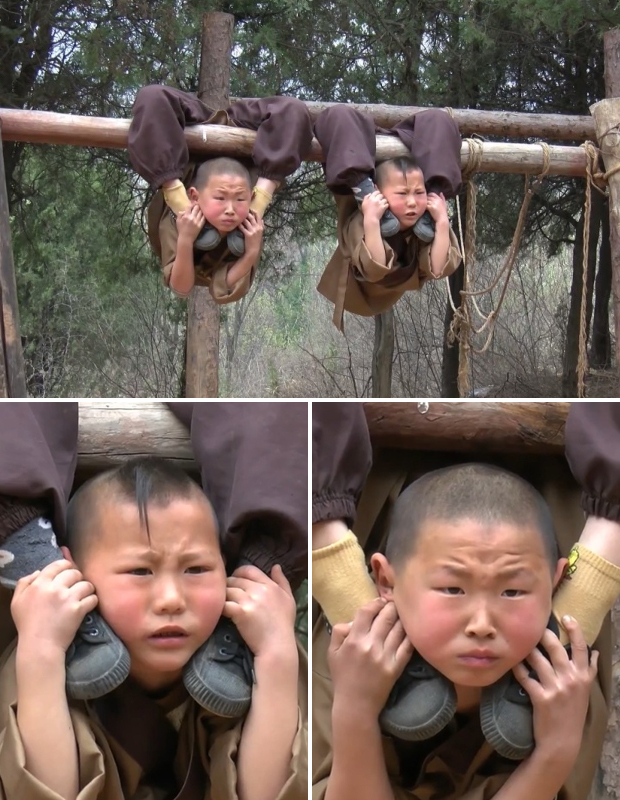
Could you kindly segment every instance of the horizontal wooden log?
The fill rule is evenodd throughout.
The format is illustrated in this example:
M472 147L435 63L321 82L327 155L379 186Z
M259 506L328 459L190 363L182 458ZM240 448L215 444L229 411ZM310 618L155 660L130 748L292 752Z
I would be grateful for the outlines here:
M363 404L373 442L378 445L429 450L495 452L562 453L564 444L564 427L569 403L437 402L368 402ZM91 472L107 468L129 457L155 454L169 458L185 469L197 469L192 453L187 429L181 424L163 402L81 400L79 406L78 468Z
M468 136L474 135L522 138L532 137L545 140L582 141L589 140L596 141L596 130L592 118L588 116L467 109L451 109L461 133ZM377 126L390 128L404 120L412 114L427 109L419 106L394 106L382 104L351 104L349 106L370 115ZM313 120L324 110L339 104L326 102L304 101ZM232 98L234 102L241 98Z
M59 114L51 112L0 109L3 140L43 144L58 144L112 148L126 148L130 120ZM212 125L196 125L185 130L185 137L191 152L202 157L216 154L234 156L251 155L256 133L245 129ZM482 142L482 161L478 171L489 172L539 174L543 167L543 148L537 144ZM583 148L550 145L550 175L582 176L586 174L586 155ZM384 159L407 153L406 147L395 137L377 136L377 159ZM317 141L313 140L308 160L323 161L322 151ZM470 153L468 146L464 141L461 152L461 165L464 169L469 163Z
M425 401L419 402L363 403L373 443L381 446L412 449L430 449L447 451L547 453L562 453L564 446L564 427L570 404L556 402L524 403L498 402L469 402L451 403Z

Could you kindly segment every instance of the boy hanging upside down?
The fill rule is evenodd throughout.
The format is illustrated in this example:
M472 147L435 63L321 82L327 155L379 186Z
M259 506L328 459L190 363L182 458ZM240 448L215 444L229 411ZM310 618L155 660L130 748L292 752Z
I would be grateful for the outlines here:
M426 280L444 277L455 271L462 258L448 221L446 199L455 196L461 181L460 158L461 141L458 126L446 112L433 109L417 113L389 130L375 126L371 116L342 104L322 111L315 124L315 134L324 152L327 185L334 194L338 210L338 248L330 260L318 285L318 291L335 304L333 323L342 331L344 310L366 316L376 315L392 307L405 291L420 289ZM375 167L376 133L398 137L412 155L387 159Z
M246 294L251 284L262 247L263 229L262 219L275 191L284 179L298 168L312 141L311 119L303 103L295 98L273 97L239 101L225 110L212 109L193 95L167 86L152 85L141 88L135 101L128 143L129 158L136 171L158 192L149 206L148 227L151 244L161 259L166 284L179 296L187 296L195 284L208 286L215 301L222 304L232 302ZM184 131L186 125L217 124L246 128L257 132L252 159L240 160L228 158L209 160L198 166L190 161ZM258 172L255 188L248 167Z

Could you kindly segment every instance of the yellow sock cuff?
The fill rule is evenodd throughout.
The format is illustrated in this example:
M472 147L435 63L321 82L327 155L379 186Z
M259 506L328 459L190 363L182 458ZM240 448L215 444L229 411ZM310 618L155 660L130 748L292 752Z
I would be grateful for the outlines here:
M342 539L325 547L312 551L312 592L331 625L351 621L358 609L378 596L376 587L367 570L364 553L353 533L349 530Z
M164 200L170 209L176 214L178 214L184 211L192 205L187 194L187 191L183 183L178 179L171 187L163 189Z
M620 594L620 568L586 547L576 543L569 554L569 568L553 600L553 611L559 622L564 614L572 615L580 624L587 644L591 646L597 637L605 617ZM562 642L567 643L569 639L560 624Z
M255 212L258 217L262 218L272 200L273 195L265 190L256 186L253 189L250 206L250 210Z

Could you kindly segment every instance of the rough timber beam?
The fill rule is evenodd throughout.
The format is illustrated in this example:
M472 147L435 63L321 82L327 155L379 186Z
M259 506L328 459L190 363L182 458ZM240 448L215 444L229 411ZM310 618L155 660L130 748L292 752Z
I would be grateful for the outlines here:
M403 448L480 452L562 453L564 445L564 429L569 403L549 402L532 403L480 402L405 402L385 403L365 402L364 407L371 436L375 444ZM115 465L127 457L156 454L173 459L182 468L195 469L188 432L163 402L81 400L79 406L78 467L83 470L96 471Z
M467 109L451 109L462 134L468 136L473 135L524 138L531 137L544 140L582 141L596 139L596 131L592 118L588 116ZM426 107L408 106L395 106L380 104L350 104L350 106L370 115L379 127L391 128L415 112L426 110ZM304 101L312 119L316 119L322 111L338 103Z
M58 144L110 148L126 148L129 120L60 114L52 112L0 109L3 139L7 141L20 141L42 144ZM212 125L198 125L186 129L186 139L191 152L203 156L216 154L234 156L251 155L255 133L244 129ZM482 160L479 171L484 172L519 173L539 174L543 166L543 149L537 144L482 142ZM584 176L586 172L586 155L582 147L550 146L550 175ZM384 159L406 153L404 146L396 137L377 136L377 159ZM308 160L323 161L320 145L314 139ZM469 147L463 142L461 154L461 165L466 168L469 158Z

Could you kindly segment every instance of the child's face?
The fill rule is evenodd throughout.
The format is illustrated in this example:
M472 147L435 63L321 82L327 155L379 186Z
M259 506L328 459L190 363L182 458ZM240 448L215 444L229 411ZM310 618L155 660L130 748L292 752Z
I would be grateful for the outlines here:
M430 663L458 687L481 687L490 685L524 659L539 642L550 616L552 590L560 578L566 560L561 558L552 576L541 537L534 528L506 523L490 526L468 519L455 522L429 520L423 524L414 552L398 571L394 571L382 555L373 555L373 566L380 594L394 601L404 628L415 649Z
M226 576L213 517L207 502L198 498L173 500L167 507L148 506L150 542L144 527L140 523L137 506L131 502L102 501L98 509L97 531L86 547L80 568L86 579L93 583L99 600L98 609L125 645L131 658L131 674L145 689L156 690L172 684L181 677L183 667L199 647L212 633L219 619L225 602Z
M226 174L212 175L205 186L198 192L193 186L189 191L188 195L192 201L197 202L207 222L217 229L220 234L225 235L229 233L248 217L251 198L251 189L247 181L242 177Z
M392 167L388 167L383 181L379 189L387 201L390 209L397 218L400 224L400 230L411 228L427 209L427 195L422 172L418 170L410 170L405 174Z

